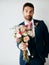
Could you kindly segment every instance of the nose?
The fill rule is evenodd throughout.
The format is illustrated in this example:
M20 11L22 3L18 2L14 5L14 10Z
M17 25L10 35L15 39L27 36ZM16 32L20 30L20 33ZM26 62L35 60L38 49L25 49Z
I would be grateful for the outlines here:
M30 12L28 10L27 15L30 15Z

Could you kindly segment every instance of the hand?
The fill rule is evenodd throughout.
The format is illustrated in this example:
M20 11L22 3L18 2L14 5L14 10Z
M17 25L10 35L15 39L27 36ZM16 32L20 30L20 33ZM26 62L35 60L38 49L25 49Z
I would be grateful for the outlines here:
M28 46L28 44L22 42L22 43L19 44L19 48L22 50L26 50L26 49Z

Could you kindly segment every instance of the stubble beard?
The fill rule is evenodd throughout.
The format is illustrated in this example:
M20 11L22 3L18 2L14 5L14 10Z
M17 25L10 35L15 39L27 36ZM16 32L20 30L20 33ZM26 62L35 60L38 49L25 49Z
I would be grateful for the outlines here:
M32 16L29 16L29 18L25 17L24 17L27 21L31 21L32 20Z

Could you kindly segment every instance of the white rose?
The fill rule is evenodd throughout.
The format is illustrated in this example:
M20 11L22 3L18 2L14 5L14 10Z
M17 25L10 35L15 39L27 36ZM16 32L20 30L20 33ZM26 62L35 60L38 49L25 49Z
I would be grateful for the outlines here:
M21 36L18 32L16 35L17 38L20 38Z

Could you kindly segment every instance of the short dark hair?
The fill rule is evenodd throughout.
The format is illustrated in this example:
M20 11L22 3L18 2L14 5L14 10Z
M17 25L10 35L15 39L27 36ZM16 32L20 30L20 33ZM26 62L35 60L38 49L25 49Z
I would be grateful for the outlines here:
M25 7L28 6L33 8L34 11L34 5L32 3L28 3L28 2L24 4L23 7L23 11Z

